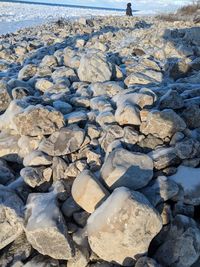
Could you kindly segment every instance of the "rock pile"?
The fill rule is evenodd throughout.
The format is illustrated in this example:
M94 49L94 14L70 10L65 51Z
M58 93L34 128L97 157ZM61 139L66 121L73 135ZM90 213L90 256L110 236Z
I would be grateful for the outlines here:
M0 128L0 267L29 267L41 266L74 267L115 267L119 266L142 267L198 267L200 263L200 226L199 222L200 186L200 27L192 27L191 22L161 22L154 18L147 18L138 22L138 18L98 17L91 20L85 19L64 23L54 23L24 30L0 38L0 101L1 105Z

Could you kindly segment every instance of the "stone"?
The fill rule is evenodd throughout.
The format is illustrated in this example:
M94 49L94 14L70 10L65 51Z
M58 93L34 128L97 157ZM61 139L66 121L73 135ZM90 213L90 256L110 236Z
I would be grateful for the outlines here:
M200 122L199 118L200 114L200 110L198 105L190 105L184 109L181 115L183 118L185 122L190 129L192 129L200 127Z
M21 266L26 267L55 267L59 266L59 261L55 259L53 259L47 256L39 255L34 256L32 259L30 259L24 266L24 264ZM18 267L20 266L15 266ZM15 267L14 265L13 267Z
M41 79L37 80L36 84L35 85L35 89L40 90L38 91L44 92L48 91L53 85L53 84L52 82L48 80L43 78L44 79Z
M43 184L50 181L52 174L52 170L51 168L41 167L24 167L20 172L20 174L24 180L24 182L30 186L30 187L34 188Z
M56 67L58 65L56 57L52 55L46 55L42 60L40 64L40 66L47 66L51 68Z
M131 74L126 78L124 82L128 87L134 85L141 85L156 84L161 83L163 78L161 72L159 72L152 70L146 70L142 72L144 73L139 72L135 72Z
M53 103L53 107L64 115L70 113L73 109L71 105L70 104L60 100L55 101Z
M8 92L8 87L6 83L2 81L0 81L0 112L1 112L5 111L8 107L11 101L11 98Z
M136 190L145 187L153 177L153 162L150 157L144 154L140 153L134 153L124 149L119 148L111 152L105 160L100 172L102 177L102 178L109 188L114 189L121 186L125 186L131 189Z
M70 113L69 113L64 116L65 121L69 124L77 124L82 122L86 122L87 120L87 113L84 111L75 111Z
M161 265L157 263L154 259L147 257L140 257L142 258L138 258L140 259L136 262L135 267L161 267Z
M156 111L149 112L148 117L147 115L147 120L141 124L140 129L141 132L146 135L151 134L163 139L167 137L171 138L176 132L181 132L185 130L186 126L185 122L181 118L181 117L176 114L172 109L166 109L162 111Z
M62 158L58 157L53 157L52 172L53 170L53 181L55 181L67 178L67 176L65 174L66 169L67 171L68 165Z
M168 90L168 92L160 98L159 104L159 108L162 109L180 109L184 107L184 101L181 95L175 90Z
M107 82L100 82L92 83L89 87L92 92L94 97L96 96L105 95L109 95L107 96L112 97L114 96L120 92L124 90L120 85L119 83L113 81L109 81Z
M29 65L25 65L19 72L18 75L18 79L21 80L22 80L26 81L35 76L35 75L37 71L37 66L33 64L27 64Z
M41 142L39 146L39 150L40 150L51 156L60 156L70 154L78 150L81 146L83 142L85 137L85 133L83 129L80 128L76 125L71 125L63 128L58 131L54 132L50 137L45 139Z
M5 185L11 182L15 179L15 176L13 171L8 165L6 161L2 159L0 159L0 184Z
M25 230L27 238L30 244L41 254L50 256L51 258L65 260L72 258L73 252L72 244L69 237L67 233L67 228L64 221L63 217L57 205L56 196L54 192L47 193L35 193L29 194L28 201L27 199L26 219L27 222Z
M13 99L23 99L23 98L28 96L30 95L30 91L26 88L22 87L17 87L12 90L12 95Z
M154 167L155 168L158 170L160 170L170 166L175 165L180 162L180 161L176 153L176 149L173 147L160 147L162 148L158 148L149 153L148 155L152 158Z
M97 179L90 171L86 170L85 170L79 174L74 181L72 186L72 190L71 192L74 199L79 206L89 213L92 213L100 203L104 201L105 199L109 194L107 190L100 183Z
M26 238L25 233L23 233L18 237L9 245L3 249L2 249L1 253L0 264L1 267L6 267L12 264L12 266L17 262L20 260L22 261L25 260L31 255L32 249L31 245L28 242Z
M133 266L135 259L136 261L137 256L147 252L151 240L158 234L162 227L162 221L160 216L154 209L145 197L141 194L134 191L130 191L125 187L115 189L111 195L89 218L87 224L88 239L92 251L98 255L102 259L109 262L114 262L123 266Z
M135 106L132 105L128 103L124 103L123 105L118 106L118 107L115 113L115 119L118 123L120 125L140 125L141 123L139 109Z
M177 173L171 176L169 176L169 180L170 179L178 184L184 191L184 203L196 206L200 204L200 194L199 190L200 186L200 179L199 181L200 173L200 168L196 168L186 167L181 165L181 166L178 167Z
M140 192L144 195L146 196L146 197L154 207L161 203L171 199L176 195L178 194L179 190L179 186L173 181L164 176L159 176L158 178L149 183L149 185L141 190Z
M184 139L183 141L179 142L175 145L176 153L180 159L184 160L185 159L190 159L194 158L198 156L200 151L200 143L197 141L193 139Z
M68 218L70 218L73 214L74 213L80 211L80 207L75 201L71 195L70 197L66 199L62 205L61 209L64 216Z
M100 53L96 53L90 52L81 57L79 69L78 67L78 76L81 81L93 83L94 82L101 82L110 81L112 74L112 70L111 66L107 61L104 55Z
M177 215L171 225L168 233L164 242L158 249L155 254L155 258L158 262L164 266L168 266L185 267L192 266L192 264L196 262L200 255L200 231L196 224L194 220L190 218L183 215Z
M19 134L24 135L34 136L41 135L49 135L64 126L64 119L61 113L52 108L39 105L33 106L31 105L22 112L16 115L13 120Z
M7 187L0 185L0 250L2 249L12 242L17 238L23 233L24 215L24 204L22 200L18 197L16 193Z
M90 261L89 256L89 251L88 253L87 249L83 249L83 248L81 249L77 247L76 246L75 255L73 258L73 259L68 260L67 265L67 267L84 267L88 266L88 262Z
M44 165L46 166L51 165L53 160L51 156L49 156L42 152L38 150L36 150L32 152L24 157L23 164L25 167L32 166L40 166Z

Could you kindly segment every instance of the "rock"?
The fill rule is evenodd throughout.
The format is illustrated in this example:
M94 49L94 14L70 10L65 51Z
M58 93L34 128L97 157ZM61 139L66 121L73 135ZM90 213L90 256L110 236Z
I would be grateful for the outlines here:
M184 192L184 203L193 205L195 206L200 204L200 196L199 189L200 183L199 178L200 172L200 168L194 168L182 166L179 166L176 174L173 175L168 178L175 182L183 188Z
M83 130L76 125L70 125L70 126L63 128L59 131L54 132L50 137L45 139L41 142L39 146L39 150L40 150L51 156L57 156L66 155L74 152L78 150L81 146L84 140L85 134L84 130Z
M58 157L53 157L53 162L52 166L53 174L53 180L55 181L67 178L67 176L65 174L66 169L67 171L68 165L62 158Z
M146 70L142 73L138 72L135 72L129 75L124 81L127 86L128 87L139 84L140 85L157 84L162 82L162 73L160 72L155 71L151 70Z
M20 172L20 174L24 180L24 182L30 186L30 187L34 188L43 184L50 181L52 174L52 170L51 168L39 167L24 167Z
M40 64L40 66L47 66L51 68L56 67L58 63L57 64L57 60L55 56L50 55L46 55L42 60Z
M23 213L24 209L24 205L22 200L10 189L4 186L0 185L0 238L0 249L4 248L5 247L12 242L22 234L23 232L24 215Z
M159 104L159 108L162 109L180 109L184 107L184 101L181 95L175 90L168 90L168 91L165 95L160 98Z
M118 107L115 113L115 119L119 124L120 125L128 125L126 124L133 125L140 125L141 123L140 117L139 110L137 107L132 105L128 103L124 103L123 105L119 106Z
M190 129L192 129L200 127L200 123L199 118L200 114L200 110L198 105L190 105L182 112L182 116L187 125Z
M67 267L84 267L88 266L88 262L90 261L89 258L89 253L86 249L82 249L76 248L75 252L75 256L67 262Z
M160 267L162 266L155 261L155 260L148 257L141 257L136 263L135 267Z
M49 135L64 126L64 120L62 114L58 112L52 108L39 105L33 106L31 105L22 112L16 115L13 120L18 132L22 135L36 136L39 135Z
M188 217L181 215L177 215L174 220L170 227L169 233L168 233L164 242L158 249L155 255L157 261L164 266L168 266L185 267L192 266L193 263L195 263L200 255L200 231L196 224L194 220Z
M167 137L171 138L173 134L174 134L179 131L181 131L180 132L185 130L186 126L185 122L172 110L170 109L165 109L167 110L159 111L155 111L149 112L148 117L147 115L147 120L141 124L140 129L141 132L146 135L151 134L160 138L163 139Z
M176 153L180 159L190 159L194 158L198 156L200 151L200 143L198 141L191 139L184 139L183 141L178 143L175 145Z
M195 207L192 205L187 205L182 202L182 201L178 201L180 202L175 203L173 211L173 216L179 215L178 214L187 216L192 218L194 217Z
M176 59L178 60L174 60L171 62L170 63L168 71L169 73L169 77L174 79L175 80L176 80L183 77L187 76L187 75L190 70L190 66L186 60L184 59Z
M8 184L8 183L13 181L15 178L14 172L12 170L8 165L6 161L2 159L0 159L0 184L4 185Z
M114 96L120 92L124 90L119 84L119 83L112 81L108 81L110 82L102 82L92 83L89 87L93 94L94 98L95 96L108 95L109 97L113 97Z
M86 170L85 170L79 174L74 181L72 186L72 190L71 192L74 199L79 206L89 213L92 213L101 202L105 200L105 199L109 194L105 188L100 183L90 171Z
M166 177L162 176L161 176L154 180L146 187L142 189L141 188L141 193L143 193L147 198L153 206L155 206L162 202L164 202L168 200L173 198L174 196L178 194L179 190L179 188L177 184L171 180Z
M13 99L23 99L23 98L28 96L30 95L30 91L26 88L22 87L17 87L12 90L12 95Z
M101 169L101 175L106 184L112 189L114 189L121 186L125 186L131 189L136 190L145 187L153 177L153 163L150 157L144 154L138 153L134 153L124 149L116 149L110 153L106 159Z
M8 87L6 83L2 81L0 81L0 112L1 112L5 111L8 107L11 101L11 98L8 92Z
M67 113L64 117L65 121L69 124L77 124L82 122L86 122L88 118L86 112L84 111L75 111L73 112L72 112L68 114Z
M111 66L107 61L104 55L100 53L95 53L91 52L86 54L81 57L80 65L78 69L78 75L80 80L83 81L92 83L95 82L102 82L109 81L111 78L112 74L112 70Z
M26 230L25 228L27 238L30 244L40 253L44 255L47 255L55 259L67 260L71 258L73 254L71 242L67 233L67 229L64 220L60 211L57 205L55 193L53 191L49 193L37 193L29 194L27 205L26 215L27 219Z
M81 212L77 212L73 213L73 218L76 224L83 228L86 226L87 221L90 214L85 211L79 211Z
M31 246L28 242L24 233L22 233L19 237L14 240L10 245L4 248L1 252L0 266L2 267L6 267L12 264L12 265L20 260L26 260L30 255L32 251L32 247Z
M73 214L74 213L80 211L80 207L74 200L71 196L67 199L66 199L61 208L62 212L64 215L64 216L68 218L72 216Z
M64 115L70 113L72 110L73 109L71 105L70 104L63 101L58 100L53 102L53 107Z
M26 81L35 76L35 75L37 71L37 66L33 64L27 64L29 65L25 65L19 72L18 75L18 79L21 80L22 80Z
M23 164L25 167L32 166L39 166L46 165L44 166L48 165L47 166L52 164L52 160L53 160L51 156L49 156L42 152L38 150L36 150L32 152L31 153L24 157Z
M36 85L35 83L35 88L40 91L43 92L45 92L49 90L53 85L53 83L48 80L43 78L44 79L41 79L37 80Z
M156 168L158 170L164 169L165 168L176 164L180 162L180 161L176 153L176 149L172 147L164 147L156 149L148 154L152 159L153 160L154 168Z
M59 266L59 264L58 260L53 259L47 256L40 255L36 255L38 256L35 256L29 261L24 265L22 266L25 267L55 267ZM13 267L15 267L14 265ZM16 267L18 267L17 265Z
M150 242L158 233L162 227L162 221L159 215L144 196L138 192L130 191L126 188L117 188L105 202L89 217L87 225L88 237L89 243L91 248L100 258L109 262L114 262L126 266L133 266L134 261L139 254L147 253Z

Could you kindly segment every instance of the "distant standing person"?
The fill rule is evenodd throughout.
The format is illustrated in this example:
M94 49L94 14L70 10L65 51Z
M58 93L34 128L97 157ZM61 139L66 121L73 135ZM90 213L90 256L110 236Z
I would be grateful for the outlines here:
M129 16L134 16L132 14L132 10L131 3L129 3L127 4L126 15Z

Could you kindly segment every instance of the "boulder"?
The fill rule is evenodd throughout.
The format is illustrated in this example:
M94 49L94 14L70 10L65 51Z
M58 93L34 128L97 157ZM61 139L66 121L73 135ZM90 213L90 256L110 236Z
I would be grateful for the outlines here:
M79 128L76 124L63 128L59 131L54 132L50 137L45 139L41 142L39 146L39 150L40 150L51 156L60 156L72 153L78 150L81 146L83 142L85 137L85 133L83 129Z
M12 242L17 238L23 233L24 213L24 204L22 200L17 195L17 194L7 187L0 185L0 238L0 250L5 247Z
M81 57L79 69L78 67L78 76L81 81L93 83L94 82L101 82L110 81L112 74L112 68L110 64L106 59L106 58L103 54L99 53L97 53L89 52Z
M44 166L48 165L47 166L52 164L52 160L53 160L51 156L49 156L42 152L38 150L36 150L32 152L24 157L23 164L25 167L30 166L39 166L46 165Z
M72 190L71 192L74 199L79 206L89 213L92 213L96 208L109 194L105 188L100 183L97 179L90 171L86 170L85 170L79 174L74 181L72 186Z
M27 64L29 65L25 65L19 72L18 75L18 79L21 80L22 80L26 81L35 76L35 75L37 71L37 66L33 64Z
M142 122L141 127L140 125L140 130L143 134L148 135L146 134L151 134L161 138L162 139L169 137L171 138L176 132L180 131L180 132L185 130L186 129L186 125L182 118L178 115L171 109L166 109L162 111L157 111L157 110L149 112L146 121Z
M144 154L140 153L134 153L127 150L121 148L117 148L109 154L104 163L101 169L101 174L102 178L109 188L114 189L121 186L125 186L131 189L136 190L145 187L153 177L153 162L150 157Z
M127 188L122 187L114 190L110 197L89 217L87 224L88 240L92 251L98 255L102 259L109 262L114 262L123 266L133 266L135 260L137 256L147 252L151 241L159 232L162 227L162 221L160 216L154 209L145 197L141 194L137 192L128 190Z
M22 135L36 136L39 135L49 135L64 126L64 119L61 113L50 107L45 107L41 105L38 105L34 106L30 105L30 106L23 111L24 112L19 113L15 116L13 120L18 132Z
M0 81L0 112L2 112L6 110L9 105L11 101L11 98L8 92L8 87L6 83L2 81Z
M27 202L26 219L27 223L25 229L27 238L30 244L40 253L44 255L47 255L55 259L67 260L72 258L73 253L72 244L69 237L67 233L67 228L65 222L61 213L57 205L56 196L54 191L49 193L33 193L29 195Z
M127 102L122 105L118 106L118 107L115 113L115 119L118 123L120 125L140 125L141 123L140 115L139 110L136 106L132 105Z

